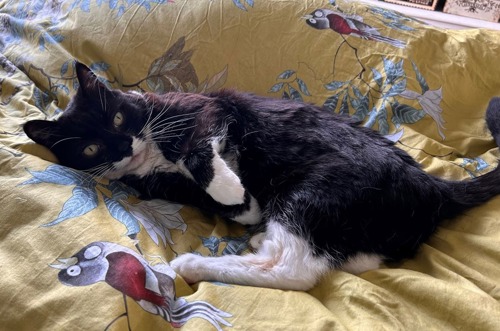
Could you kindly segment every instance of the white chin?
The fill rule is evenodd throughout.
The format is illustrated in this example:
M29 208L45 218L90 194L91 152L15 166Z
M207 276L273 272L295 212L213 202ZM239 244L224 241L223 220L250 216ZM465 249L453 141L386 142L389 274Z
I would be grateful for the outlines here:
M118 179L126 175L135 174L141 174L141 168L146 167L145 163L147 156L147 144L143 141L136 138L133 138L132 148L133 154L130 156L124 158L120 161L113 164L115 170L110 172L106 177L109 179Z

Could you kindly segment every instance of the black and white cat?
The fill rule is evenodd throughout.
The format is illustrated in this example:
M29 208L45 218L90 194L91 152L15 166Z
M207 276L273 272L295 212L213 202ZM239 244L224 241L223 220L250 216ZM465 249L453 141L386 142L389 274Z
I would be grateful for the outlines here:
M80 88L62 116L56 121L29 121L23 128L31 139L50 148L64 165L112 179L120 179L133 186L147 198L162 198L198 207L244 224L262 224L263 231L250 241L257 248L255 252L241 256L204 257L192 254L181 255L171 262L172 268L190 282L209 280L283 289L307 290L313 286L323 274L335 268L355 273L376 269L382 261L411 257L442 221L480 204L500 193L500 168L483 176L462 182L438 179L424 172L412 158L376 132L359 126L350 119L323 110L313 105L287 100L272 99L225 90L209 94L167 93L163 95L130 93L107 89L83 64L75 64ZM491 103L487 118L488 126L496 138L500 138L500 104L497 99Z

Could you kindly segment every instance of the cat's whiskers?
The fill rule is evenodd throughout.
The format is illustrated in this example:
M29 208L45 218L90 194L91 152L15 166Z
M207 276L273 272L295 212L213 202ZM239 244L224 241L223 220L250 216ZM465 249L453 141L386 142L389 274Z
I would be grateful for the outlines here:
M154 131L156 130L152 130L150 134L154 136L168 134L185 131L185 130L190 129L196 127L196 125L189 126L179 125L175 125L177 126L165 127L160 130Z
M146 109L149 110L149 115L147 120L146 121L138 134L139 135L141 135L148 127L153 120L154 122L158 115L156 116L151 120L154 110L154 99L153 99L151 107L147 108L148 104L146 100Z
M150 128L149 132L148 137L156 137L161 136L167 134L171 134L175 133L177 134L181 134L187 129L193 128L196 126L186 126L186 125L185 121L178 120L176 122L161 128L156 127Z
M97 88L99 96L99 100L101 104L101 108L102 108L105 113L106 111L106 109L104 104L103 103L103 99L101 94L101 90L98 85Z
M90 172L92 172L100 169L104 167L108 166L110 165L106 162L104 162L95 166L85 170L85 171Z
M145 127L149 125L150 126L154 124L157 120L161 119L162 116L169 110L172 105L170 104L165 104L164 106L155 116L149 123L148 120L145 124ZM155 105L154 103L155 101L153 98L152 103L152 105L150 109L151 113L150 114L154 113Z
M153 114L153 108L152 108L150 109L149 110L149 114L148 118L139 132L138 135L141 135L148 126L149 121L150 122L152 114Z
M166 134L171 134L181 132L189 128L193 128L194 126L187 127L186 128L185 123L178 123L167 126L166 126L158 130L158 128L157 127L149 128L149 132L143 136L146 138L149 138L160 137Z
M92 177L93 180L97 182L101 181L105 176L107 174L113 169L113 165L109 164L103 164L100 168L96 169L91 173Z
M165 133L161 132L156 132L151 134L148 138L152 140L153 142L157 143L166 142L170 142L169 138L170 139L173 138L177 138L183 135L185 130L196 127L194 126L189 126L191 127L180 128L176 130L169 131Z
M56 146L56 145L60 143L68 140L83 139L82 137L67 137L69 138L64 138L57 141L52 145L51 145L49 149L51 149Z
M196 113L187 113L189 114L184 114L174 115L161 120L158 122L153 121L150 125L151 130L155 130L157 128L162 126L166 123L168 123L167 126L171 126L178 123L183 123L190 120L194 119L196 115ZM173 121L172 120L178 117L184 117Z

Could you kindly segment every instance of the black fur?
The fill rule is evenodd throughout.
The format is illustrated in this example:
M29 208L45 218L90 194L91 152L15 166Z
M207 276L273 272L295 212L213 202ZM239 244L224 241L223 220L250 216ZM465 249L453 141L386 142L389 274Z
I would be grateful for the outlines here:
M467 209L478 205L500 193L500 170L496 169L484 176L461 182L447 181L429 175L407 154L376 132L360 126L350 119L323 110L318 106L287 100L273 99L227 90L204 95L196 94L170 93L163 95L145 94L144 98L132 94L108 90L98 83L88 84L84 69L80 72L81 88L66 111L56 123L37 121L28 122L23 129L32 139L51 148L63 164L85 170L104 162L115 162L131 153L130 135L138 135L152 111L153 116L168 108L163 118L165 126L185 113L193 116L179 124L184 129L171 137L166 130L158 145L165 159L174 162L184 158L196 181L177 173L152 173L144 177L124 176L123 180L137 189L147 198L162 198L190 205L231 218L247 209L250 194L256 198L263 212L263 221L272 220L281 221L292 232L308 239L316 254L328 256L333 267L338 267L349 258L360 252L380 254L388 260L398 260L412 256L443 220L452 218ZM237 158L239 175L247 193L244 205L225 206L215 201L203 190L213 177L213 170L206 166L211 155L206 141L222 132L226 135L226 144L222 156ZM488 110L488 126L499 143L500 137L500 99L494 99ZM82 151L92 140L102 145L103 153L91 160L81 156ZM123 128L115 130L109 121L117 111L124 112L129 120ZM59 141L65 137L81 137L77 139Z

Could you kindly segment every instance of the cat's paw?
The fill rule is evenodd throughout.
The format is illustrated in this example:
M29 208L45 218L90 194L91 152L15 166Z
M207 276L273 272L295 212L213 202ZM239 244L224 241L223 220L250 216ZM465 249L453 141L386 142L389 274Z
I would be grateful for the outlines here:
M249 244L252 249L252 250L256 251L261 247L264 240L265 240L266 234L265 232L260 232L262 233L258 233L251 237L249 241Z
M207 188L206 191L214 200L224 205L234 205L243 204L245 200L245 189L242 185L239 178L233 173L228 172L224 174L216 174L211 182Z
M226 205L232 205L243 204L245 200L245 189L242 184L240 179L221 157L217 152L212 159L212 166L214 174L212 179L205 191L216 201Z
M169 263L172 269L179 275L188 283L191 284L204 280L203 273L204 265L203 261L205 257L190 253L186 253L179 256L173 260Z

